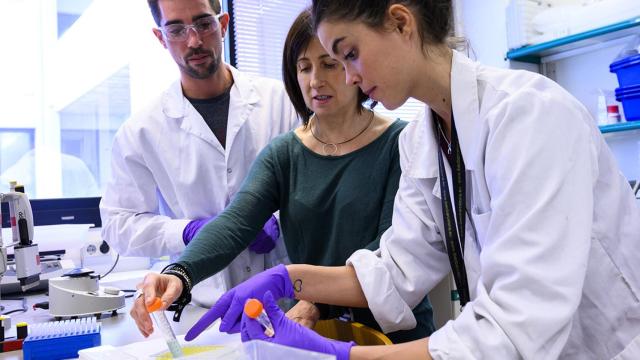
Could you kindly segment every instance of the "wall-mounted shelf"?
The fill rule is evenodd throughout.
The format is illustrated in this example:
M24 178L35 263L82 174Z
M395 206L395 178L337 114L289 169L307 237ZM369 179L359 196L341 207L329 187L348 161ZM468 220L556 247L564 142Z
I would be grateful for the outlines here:
M597 44L634 34L640 34L640 17L636 17L632 19L588 31L533 45L507 51L506 58L510 60L539 64L541 62L541 58L580 48Z
M640 129L640 121L632 121L628 122L624 122L616 124L607 125L599 126L600 130L603 134L606 133L618 132L632 130Z

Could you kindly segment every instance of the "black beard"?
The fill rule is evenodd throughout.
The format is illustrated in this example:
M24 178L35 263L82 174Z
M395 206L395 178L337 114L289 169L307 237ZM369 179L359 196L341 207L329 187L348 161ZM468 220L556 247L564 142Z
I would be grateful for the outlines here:
M221 64L221 60L219 56L215 56L214 52L208 52L196 49L185 56L185 65L180 65L180 67L186 74L195 79L206 79L210 77L216 73ZM213 60L210 65L203 70L188 65L188 58L194 55L198 55L199 54L206 54L210 56Z

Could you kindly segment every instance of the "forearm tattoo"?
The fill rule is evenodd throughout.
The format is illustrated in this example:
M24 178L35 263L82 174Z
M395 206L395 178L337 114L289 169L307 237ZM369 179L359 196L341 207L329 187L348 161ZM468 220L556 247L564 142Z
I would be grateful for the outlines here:
M293 289L294 287L295 292L300 293L302 290L302 280L300 279L296 279L293 284Z

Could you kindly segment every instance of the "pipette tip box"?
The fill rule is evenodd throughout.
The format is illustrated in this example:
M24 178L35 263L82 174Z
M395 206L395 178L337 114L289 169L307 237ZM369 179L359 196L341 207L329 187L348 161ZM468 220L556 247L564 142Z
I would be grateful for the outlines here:
M58 359L77 358L79 350L101 345L101 323L97 322L95 317L42 323L30 326L29 334L24 341L23 346L23 359L28 360L49 359L54 360Z

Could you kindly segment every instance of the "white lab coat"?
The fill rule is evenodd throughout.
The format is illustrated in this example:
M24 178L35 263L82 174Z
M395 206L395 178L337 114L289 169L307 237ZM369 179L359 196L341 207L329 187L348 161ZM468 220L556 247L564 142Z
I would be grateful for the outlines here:
M453 114L467 173L467 217L464 255L471 298L458 318L449 322L430 337L429 350L434 359L608 359L618 356L622 359L640 359L640 212L629 187L587 110L558 85L538 74L484 67L455 52L453 59L451 80ZM348 261L355 269L374 316L385 332L414 327L415 320L410 310L451 270L441 232L443 228L437 155L438 147L428 109L423 118L408 125L400 139L402 176L395 203L392 227L384 234L378 252L359 250ZM451 171L447 164L448 179L451 188Z
M273 80L248 76L229 66L234 80L230 95L226 150L219 142L199 113L183 95L180 81L176 82L145 110L125 122L115 136L111 160L112 174L100 205L103 224L102 237L123 256L148 256L177 255L184 250L182 232L190 220L220 214L238 190L256 156L274 137L295 128L299 121L281 82ZM194 300L203 305L212 305L222 293L273 264L286 259L286 252L280 238L277 248L265 256L245 250L223 271L195 287L193 293Z

